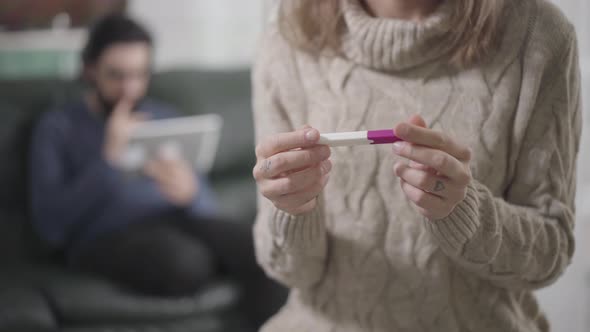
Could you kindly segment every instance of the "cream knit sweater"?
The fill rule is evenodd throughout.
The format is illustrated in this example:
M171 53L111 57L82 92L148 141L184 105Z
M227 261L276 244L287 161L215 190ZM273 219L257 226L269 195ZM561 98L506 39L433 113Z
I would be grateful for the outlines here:
M446 0L431 17L420 23L373 18L365 12L356 0L342 0L347 28L342 57L313 58L290 47L272 26L265 39L254 71L255 124L258 138L310 124L322 132L332 132L390 128L414 114L422 114L430 127L446 132L471 147L475 155L471 167L474 178L465 200L445 220L424 220L406 199L393 172L395 158L389 145L333 149L331 177L315 212L300 216L285 214L261 196L254 234L258 260L267 273L292 289L287 305L261 329L265 332L367 332L371 331L414 332L536 332L550 329L534 297L533 290L552 284L564 271L573 255L575 172L581 125L580 85L576 42L573 27L557 9L545 0L509 0L503 24L505 28L502 45L487 63L462 71L446 65L444 35L450 28L449 19L454 0Z

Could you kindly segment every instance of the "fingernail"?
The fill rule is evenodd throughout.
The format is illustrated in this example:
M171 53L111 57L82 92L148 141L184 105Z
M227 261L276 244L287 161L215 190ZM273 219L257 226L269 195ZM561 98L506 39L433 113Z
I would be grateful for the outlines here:
M396 135L401 136L406 136L408 133L409 129L408 125L404 123L405 124L400 124L396 129Z
M330 157L331 153L331 151L329 147L326 147L322 149L320 154L322 158L322 159L326 159L326 158Z
M402 142L395 142L392 147L394 152L396 153L400 153L403 149L404 147L404 143Z
M313 129L306 131L305 136L305 137L307 141L314 142L318 140L319 138L319 133L317 130Z

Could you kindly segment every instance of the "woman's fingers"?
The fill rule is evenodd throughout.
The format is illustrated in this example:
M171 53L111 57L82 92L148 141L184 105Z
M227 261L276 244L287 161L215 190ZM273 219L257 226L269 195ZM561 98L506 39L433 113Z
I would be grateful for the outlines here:
M414 203L417 207L421 208L420 212L426 217L430 219L437 219L440 217L436 214L440 211L441 216L448 215L448 209L443 199L439 197L415 187L408 183L402 180L400 183L403 191L408 199Z
M424 191L429 192L444 199L445 194L448 194L449 184L444 180L434 174L423 171L424 170L415 169L401 163L396 163L394 170L395 174L404 181L413 186Z
M434 173L436 173L436 171L432 168L423 164L415 162L410 160L409 162L409 166L413 168Z
M313 147L282 152L265 159L259 161L258 165L254 168L254 176L256 180L265 179L272 179L284 173L289 173L294 170L304 169L322 162L330 157L331 152L329 147L325 146L315 146Z
M320 136L319 132L315 129L305 127L296 131L276 134L262 141L256 148L256 156L260 159L265 159L281 152L302 148L310 147L316 145L319 140Z
M471 158L471 152L469 148L443 133L427 128L424 119L414 116L408 122L399 124L394 130L397 136L404 141L393 144L393 149L396 154L409 160L409 165L400 162L395 164L394 171L399 178L402 189L409 200L414 203L421 214L427 218L433 220L441 219L449 215L458 203L464 199L467 191L467 187L472 180L469 165Z
M271 200L276 207L284 211L294 214L304 213L314 208L316 203L316 198L326 185L332 165L329 159L331 152L328 146L317 145L319 138L319 132L307 125L293 132L278 134L262 141L256 148L257 163L253 171L253 175L256 180L260 193L267 198Z
M438 176L434 173L410 167L398 161L394 167L395 174L401 179L414 187L442 198L453 198L461 192L460 188L448 179L443 177Z
M309 187L299 192L285 195L277 199L273 200L274 205L278 208L284 210L291 211L295 209L301 208L303 206L316 199L316 198L322 191L326 185L329 179L329 175L324 175L319 181L313 184Z
M437 131L412 124L406 123L401 123L394 128L396 135L405 141L414 144L428 147L446 152L457 159L464 162L471 160L471 152L469 148L457 142L452 138L447 135Z
M286 195L296 193L311 187L312 185L321 181L321 179L331 171L332 167L331 161L327 160L315 166L305 169L298 172L292 173L286 176L275 179L270 179L259 184L259 188L262 195L272 200L275 200Z
M413 115L408 119L408 123L415 125L419 127L427 128L427 125L424 119L419 115Z
M464 185L470 182L471 178L466 166L454 157L443 151L427 147L414 145L407 142L398 142L393 145L394 152L400 156L432 168L445 176L450 178L458 184Z

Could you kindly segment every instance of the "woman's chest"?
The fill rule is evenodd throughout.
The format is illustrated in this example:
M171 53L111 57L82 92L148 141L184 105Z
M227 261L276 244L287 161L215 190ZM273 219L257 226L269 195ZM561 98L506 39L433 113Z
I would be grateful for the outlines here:
M459 73L431 72L425 79L424 72L413 75L399 76L373 72L342 63L340 68L335 63L328 66L317 66L316 70L309 74L305 86L307 117L303 120L323 132L331 132L388 129L416 114L423 117L428 127L444 133L472 150L474 156L471 167L474 178L485 184L494 192L500 194L506 184L510 160L510 150L512 122L518 99L518 87L509 83L519 81L519 71L514 70L504 75L502 84L491 84L482 72L474 70ZM385 173L396 160L388 147L371 146L333 149L332 160L335 165L334 173L344 172L338 178L353 180L352 174L370 179Z

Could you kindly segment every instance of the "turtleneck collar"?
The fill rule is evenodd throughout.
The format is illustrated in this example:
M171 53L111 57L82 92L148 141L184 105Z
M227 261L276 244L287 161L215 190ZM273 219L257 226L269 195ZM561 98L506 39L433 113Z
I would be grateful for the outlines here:
M421 21L409 21L397 19L372 17L363 7L359 0L341 0L346 28L342 46L344 55L354 62L373 69L387 71L399 71L411 68L444 57L449 50L449 44L443 36L451 29L452 0L446 0L428 17Z

